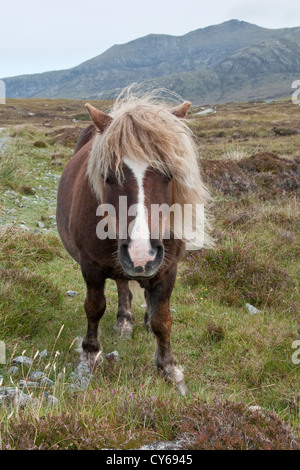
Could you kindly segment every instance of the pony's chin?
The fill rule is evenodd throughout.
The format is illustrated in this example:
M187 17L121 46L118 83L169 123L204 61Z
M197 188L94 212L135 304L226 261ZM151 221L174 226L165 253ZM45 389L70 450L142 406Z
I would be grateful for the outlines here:
M132 272L131 270L127 270L122 267L123 270L126 277L131 280L144 280L153 278L157 273L158 269L153 271L148 272L150 273L140 272L142 273Z
M121 267L125 276L130 280L145 280L153 278L158 272L161 265L161 261L160 263L156 263L155 266L147 267L149 268L144 270L141 268L133 268L132 264L129 267L128 263L125 263L120 260L119 259L120 265Z

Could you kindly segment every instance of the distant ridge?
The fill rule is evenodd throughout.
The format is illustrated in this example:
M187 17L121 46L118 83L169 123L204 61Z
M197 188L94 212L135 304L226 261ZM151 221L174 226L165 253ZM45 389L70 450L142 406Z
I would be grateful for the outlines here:
M152 34L121 45L115 45L103 53L71 69L5 78L7 97L14 98L42 97L49 98L92 99L107 99L114 98L122 88L133 82L144 82L153 86L168 88L196 104L267 99L275 99L290 96L292 82L300 77L300 27L276 29L267 29L240 20L231 20L221 24L198 29L182 36Z

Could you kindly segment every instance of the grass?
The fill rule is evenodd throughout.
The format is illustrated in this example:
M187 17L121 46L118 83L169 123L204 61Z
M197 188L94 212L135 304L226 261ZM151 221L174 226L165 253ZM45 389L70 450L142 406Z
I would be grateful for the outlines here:
M78 123L72 123L73 116L82 112L73 102L62 103L48 100L11 100L8 110L10 127L4 132L11 139L0 157L0 290L1 338L7 345L7 365L0 367L5 386L30 376L26 367L10 379L7 370L13 358L23 352L35 359L31 370L42 369L52 381L60 374L61 379L50 392L60 400L56 407L44 399L44 387L30 391L37 401L23 409L1 406L0 411L1 448L135 448L157 439L172 439L186 431L194 436L193 448L264 448L267 432L271 448L292 448L293 444L281 420L292 425L295 434L299 433L299 366L292 363L292 343L300 337L299 296L299 236L300 218L297 186L283 192L276 184L282 179L273 160L262 155L263 150L291 160L298 157L299 134L284 137L273 132L274 124L279 128L297 126L299 110L286 102L269 105L232 104L219 106L216 114L191 117L190 124L202 145L204 177L211 186L214 198L213 206L215 251L189 252L179 264L177 283L172 295L173 320L172 339L174 352L179 364L183 364L190 394L183 399L155 373L153 365L155 339L144 330L142 307L134 305L136 321L132 341L123 341L113 331L117 309L117 292L115 284L109 280L106 286L107 310L101 322L101 341L105 353L117 350L121 356L117 363L104 362L86 391L71 392L63 385L71 381L71 373L79 358L73 347L76 337L85 335L86 325L84 310L85 286L78 267L65 251L58 237L55 224L55 195L60 173L71 154ZM243 180L256 178L255 183L242 190L238 184L229 186L222 172L228 168L234 176L242 170ZM14 106L22 107L22 114L36 110L33 124L20 126L11 113ZM43 107L50 108L49 118L52 128L42 126L38 114ZM206 424L222 416L224 435ZM266 419L259 415L252 416L247 410L250 405L263 407ZM256 161L274 166L266 172L251 169ZM245 306L246 301L259 309L258 315L250 315ZM69 110L66 123L56 123L62 114L61 106ZM233 432L228 424L234 419L238 431L234 439L229 439ZM241 438L244 428L253 441L251 445ZM45 349L49 351L48 358L40 359L37 352ZM79 295L70 299L67 290L77 290ZM223 185L214 186L217 177ZM241 136L234 137L237 127ZM281 436L276 445L276 435Z

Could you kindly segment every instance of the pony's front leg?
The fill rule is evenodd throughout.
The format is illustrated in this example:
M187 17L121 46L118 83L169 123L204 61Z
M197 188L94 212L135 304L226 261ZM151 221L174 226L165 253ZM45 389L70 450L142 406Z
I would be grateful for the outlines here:
M161 279L152 287L146 288L147 312L147 323L150 327L156 338L157 346L155 357L155 363L158 370L166 380L170 381L176 384L176 388L179 393L183 395L187 394L187 388L185 384L183 370L177 366L172 354L170 340L172 322L172 318L170 310L170 296L174 285L176 274L176 267L174 267L163 275Z
M105 279L99 277L96 282L94 279L91 283L84 275L87 286L87 292L84 306L87 318L88 326L86 335L83 340L82 345L83 351L81 355L81 360L87 362L92 368L103 361L101 344L98 338L98 328L99 322L105 311L106 306L106 302L104 294L104 289Z
M116 281L118 292L118 307L117 320L114 330L122 337L126 339L131 338L133 331L134 317L131 310L131 304L132 294L130 290L128 281L119 279Z

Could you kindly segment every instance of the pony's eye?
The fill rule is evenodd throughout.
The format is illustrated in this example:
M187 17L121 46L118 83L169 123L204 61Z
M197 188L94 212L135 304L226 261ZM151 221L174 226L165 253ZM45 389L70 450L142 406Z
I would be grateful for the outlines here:
M112 184L113 182L113 181L112 177L108 176L107 175L105 182L108 184Z
M106 178L102 173L102 178L104 179L106 184L112 184L113 182L113 178L111 176L107 175Z

